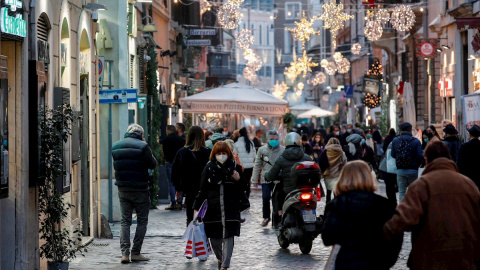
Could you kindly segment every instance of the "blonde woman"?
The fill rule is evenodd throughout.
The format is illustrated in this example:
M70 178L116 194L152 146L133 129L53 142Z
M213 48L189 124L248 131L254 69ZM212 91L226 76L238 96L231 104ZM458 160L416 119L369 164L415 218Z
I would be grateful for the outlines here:
M325 222L322 233L323 242L327 246L340 245L340 250L336 258L335 269L388 269L394 265L401 247L403 235L398 235L391 241L386 241L383 236L383 226L393 215L395 211L395 205L383 197L374 193L376 189L375 180L371 173L370 166L362 160L349 162L344 166L335 189L335 198L326 206L325 217Z
M327 191L326 198L326 203L330 202L332 193L339 179L340 173L342 169L347 162L347 159L339 140L335 138L330 138L325 147L325 150L320 154L319 161L319 165L321 169L324 179Z

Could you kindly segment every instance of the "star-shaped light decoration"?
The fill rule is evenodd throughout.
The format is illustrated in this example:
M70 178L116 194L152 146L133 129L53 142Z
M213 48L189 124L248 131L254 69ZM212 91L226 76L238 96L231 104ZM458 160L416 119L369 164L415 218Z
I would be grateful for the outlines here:
M333 49L337 48L336 47L336 37L337 31L343 28L345 21L355 18L353 15L349 15L343 11L343 4L339 4L337 5L335 0L329 0L329 4L324 4L322 7L323 11L322 15L318 18L314 16L313 20L319 19L324 21L323 29L329 29L332 35L332 39Z
M298 40L302 42L302 49L306 48L305 47L305 42L310 40L310 36L316 34L320 34L320 31L315 31L313 27L314 22L313 18L309 20L305 14L304 10L303 13L302 17L300 21L295 21L295 23L296 27L292 28L285 28L285 30L291 31L293 36L295 40Z
M308 57L305 50L303 52L303 56L300 58L293 60L295 61L290 64L290 66L284 74L290 79L293 81L296 77L303 73L303 78L306 78L307 73L312 71L311 67L315 67L319 65L318 64L311 61L313 57Z
M286 95L285 94L289 87L283 81L280 85L278 81L275 82L277 83L273 86L273 90L272 95L278 98L282 98Z

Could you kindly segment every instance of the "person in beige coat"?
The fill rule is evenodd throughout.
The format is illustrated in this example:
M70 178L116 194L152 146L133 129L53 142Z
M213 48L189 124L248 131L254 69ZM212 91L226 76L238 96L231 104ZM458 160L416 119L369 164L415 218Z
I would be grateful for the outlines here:
M340 173L344 166L347 162L347 159L338 139L334 138L330 138L325 147L325 150L320 154L319 161L319 165L321 169L324 178L325 184L327 190L326 203L330 202L331 198L332 191L334 190L337 183L339 179Z

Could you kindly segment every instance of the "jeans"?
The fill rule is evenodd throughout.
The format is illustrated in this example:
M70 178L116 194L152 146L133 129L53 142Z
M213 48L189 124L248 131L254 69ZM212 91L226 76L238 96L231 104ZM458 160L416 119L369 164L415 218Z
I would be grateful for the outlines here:
M122 255L129 255L130 253L130 227L132 223L132 215L134 208L137 215L137 225L135 235L133 242L133 249L132 247L131 252L134 256L140 254L145 234L146 234L150 204L150 195L148 191L132 192L126 192L118 191L122 216L121 221L120 243Z
M263 206L262 210L264 219L270 218L271 212L270 203L271 197L271 193L273 188L273 184L272 183L270 184L263 184L261 185L262 189L262 194Z
M212 247L217 259L222 262L221 266L227 268L230 266L230 261L232 256L234 244L234 237L232 236L233 237L223 238L210 238L211 243Z
M247 198L249 198L251 191L251 180L253 172L253 168L245 168L244 170L244 174L245 180L247 183L246 191L245 191Z
M402 174L398 173L397 176L397 181L399 192L399 201L401 201L405 195L407 189L410 184L418 178L418 174L417 173L413 174Z
M168 179L170 196L171 203L174 207L176 204L176 192L175 187L171 179L172 169L172 163L170 163L166 162L165 164L167 179ZM183 198L183 193L178 199L178 203L182 204Z

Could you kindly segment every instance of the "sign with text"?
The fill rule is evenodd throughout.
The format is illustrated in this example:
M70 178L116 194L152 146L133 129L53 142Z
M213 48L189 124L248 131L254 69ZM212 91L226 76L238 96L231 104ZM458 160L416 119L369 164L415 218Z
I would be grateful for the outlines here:
M233 113L251 115L271 115L280 116L286 113L286 105L264 104L240 104L236 103L214 102L182 102L182 108L184 113Z
M205 88L205 80L200 80L202 79L196 80L198 79L189 79L190 85L193 91L203 91Z
M210 46L211 44L211 40L209 39L189 39L185 41L185 45L188 46Z
M353 90L353 85L345 85L344 90L345 98L353 98L354 88Z
M190 29L189 32L189 34L195 36L208 35L213 36L211 35L216 35L216 30L214 29Z
M466 95L461 97L462 98L462 102L464 115L464 122L466 126L466 128L470 128L471 127L475 124L480 126L480 94L474 94L470 95Z
M419 38L421 39L416 39L416 56L421 59L427 60L427 59L436 57L438 54L437 50L439 41L438 39L430 38Z
M23 5L22 1L16 0L4 0L0 12L0 29L2 33L9 34L22 38L26 37L27 31L27 22L23 18L22 11Z
M378 76L370 75L366 75L364 76L363 85L363 90L365 93L369 93L375 95L379 95L380 83L380 77Z
M100 90L99 93L99 103L101 104L118 103L136 103L138 100L138 89L112 89L110 90Z

